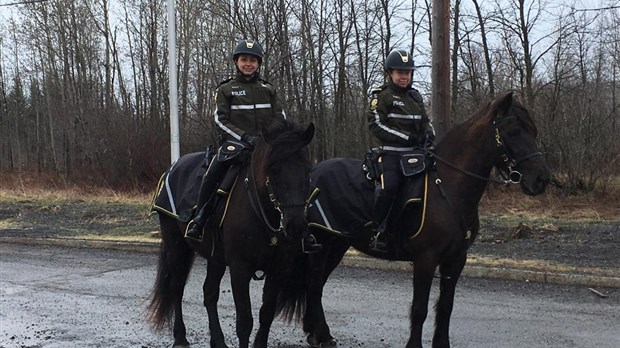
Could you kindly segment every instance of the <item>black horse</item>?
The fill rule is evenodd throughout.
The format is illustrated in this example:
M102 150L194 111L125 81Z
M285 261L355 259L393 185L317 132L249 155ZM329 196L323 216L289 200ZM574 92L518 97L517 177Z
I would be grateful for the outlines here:
M288 120L283 127L272 130L263 129L263 140L257 142L249 163L242 168L226 201L224 216L208 223L205 240L200 244L183 239L187 222L171 214L159 212L160 226L162 238L157 275L149 308L149 318L156 328L163 328L166 324L173 323L174 346L189 346L182 314L182 299L185 285L196 253L208 259L206 279L203 286L204 302L208 314L211 347L227 347L220 324L217 307L221 280L228 265L236 312L236 330L240 347L248 347L253 324L249 284L251 279L260 271L264 272L263 302L260 309L259 328L253 347L267 347L269 330L278 309L276 305L278 299L295 292L289 287L303 287L303 281L290 276L294 271L295 263L291 261L302 252L302 236L307 227L305 217L306 200L309 194L309 175L311 166L307 152L307 147L314 135L314 125L310 124L305 130Z
M306 290L306 310L303 320L304 331L308 333L307 342L314 347L335 347L338 343L331 335L325 318L322 302L323 286L350 246L368 254L386 259L413 261L413 299L410 311L410 335L406 348L422 347L422 328L427 315L430 289L437 268L440 276L440 294L436 305L435 328L432 347L449 347L449 325L457 282L466 262L467 250L475 240L479 227L478 205L488 182L500 180L489 178L494 166L508 178L505 182L519 183L523 192L529 195L537 195L543 193L550 178L550 172L536 142L537 130L528 110L510 93L495 99L469 119L451 130L437 146L435 157L436 168L416 179L412 177L405 181L401 197L395 202L389 227L391 238L389 255L375 254L368 248L372 233L363 229L371 217L374 183L363 176L361 161L341 158L331 159L317 164L312 171L312 185L320 190L317 200L310 205L308 220L323 247L322 252L309 256L308 286ZM414 196L415 185L422 187L426 195Z

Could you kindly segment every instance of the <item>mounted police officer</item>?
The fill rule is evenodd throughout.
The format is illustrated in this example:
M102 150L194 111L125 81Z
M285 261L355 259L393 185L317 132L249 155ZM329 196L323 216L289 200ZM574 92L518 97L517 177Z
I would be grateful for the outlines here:
M385 60L384 69L387 76L387 84L372 91L367 114L369 128L379 144L381 151L379 163L382 170L380 184L377 188L373 216L373 226L375 235L371 241L370 249L380 252L387 252L387 247L385 233L392 204L402 181L404 177L400 168L401 154L412 150L416 147L432 147L435 137L435 133L429 118L426 113L421 95L417 90L411 87L414 64L411 54L404 50L392 50Z
M283 121L286 116L278 100L276 89L268 82L260 77L259 72L263 57L263 50L258 42L251 40L241 40L234 49L232 57L237 70L236 76L219 84L216 93L216 106L214 117L215 122L222 132L223 138L227 140L218 151L218 155L213 159L202 180L196 209L198 214L188 224L185 237L201 241L205 223L213 207L214 201L213 197L219 184L227 170L239 156L235 156L235 151L251 151L257 139L262 136L261 131L261 125L268 127L275 122ZM313 236L305 236L304 241L304 251L311 252L318 250L321 246L315 243ZM223 151L234 152L228 156L222 156Z

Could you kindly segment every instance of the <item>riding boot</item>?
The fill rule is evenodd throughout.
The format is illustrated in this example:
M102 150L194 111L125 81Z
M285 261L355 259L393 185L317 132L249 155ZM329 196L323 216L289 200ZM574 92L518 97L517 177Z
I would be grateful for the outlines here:
M376 195L373 218L374 222L374 235L371 240L370 245L370 250L380 253L388 253L388 246L386 232L389 214L392 206L393 198L385 193L383 190L379 190Z
M302 242L302 249L304 253L315 253L319 252L322 248L322 244L317 243L316 238L311 234L306 234L303 239Z
M198 201L196 207L197 213L193 219L188 223L184 237L197 240L202 240L204 227L208 217L211 212L214 195L217 185L221 178L227 167L217 160L213 160L207 171L203 176L199 191Z

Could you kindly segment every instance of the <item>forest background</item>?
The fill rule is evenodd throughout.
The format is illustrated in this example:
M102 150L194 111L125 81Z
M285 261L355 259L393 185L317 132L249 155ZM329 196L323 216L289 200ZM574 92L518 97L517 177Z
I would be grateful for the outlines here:
M0 0L0 175L28 175L43 176L67 183L96 185L118 189L152 189L161 174L170 164L168 57L166 2L161 0ZM230 52L240 38L256 38L266 50L261 74L277 87L288 117L303 124L314 122L318 130L311 147L313 161L342 156L361 158L371 143L365 113L370 88L383 84L383 59L392 48L411 49L417 66L413 84L430 101L430 65L431 1L405 0L181 0L176 2L178 86L181 154L204 150L207 144L216 144L217 130L212 118L214 92L219 82L235 73ZM451 5L451 82L452 122L459 123L498 94L516 90L537 121L540 145L554 174L553 184L563 193L606 192L618 185L620 151L618 125L618 76L620 64L620 3L616 1L506 0L452 0Z

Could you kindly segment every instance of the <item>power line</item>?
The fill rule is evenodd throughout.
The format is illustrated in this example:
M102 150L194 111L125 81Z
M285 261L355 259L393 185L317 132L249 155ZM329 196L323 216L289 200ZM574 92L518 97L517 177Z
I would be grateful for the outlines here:
M32 4L34 3L45 2L49 0L25 0L27 1L16 2L12 3L0 4L0 7L4 7L17 5Z
M592 8L575 9L575 11L580 12L597 12L601 11L619 9L620 7L620 6L610 6L606 7Z

